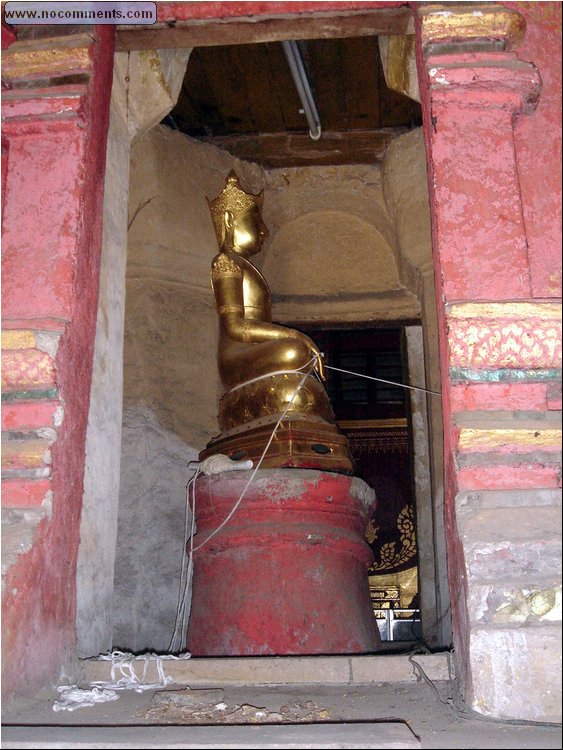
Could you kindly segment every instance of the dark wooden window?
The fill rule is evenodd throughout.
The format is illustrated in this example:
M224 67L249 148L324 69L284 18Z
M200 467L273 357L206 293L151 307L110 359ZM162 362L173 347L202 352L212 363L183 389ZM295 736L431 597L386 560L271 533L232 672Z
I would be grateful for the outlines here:
M402 417L406 415L406 403L405 390L389 383L404 383L401 344L401 328L390 329L317 331L310 333L325 355L326 363L339 369L381 379L381 381L362 378L355 375L329 370L327 388L337 420L381 419Z

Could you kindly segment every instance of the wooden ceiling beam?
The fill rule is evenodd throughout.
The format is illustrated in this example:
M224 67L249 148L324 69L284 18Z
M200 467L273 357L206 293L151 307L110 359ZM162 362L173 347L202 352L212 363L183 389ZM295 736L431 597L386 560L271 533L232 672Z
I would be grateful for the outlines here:
M340 13L299 13L280 16L184 21L179 21L173 24L159 23L149 26L118 26L116 34L116 50L123 51L149 49L185 48L280 41L290 39L294 40L389 35L413 33L412 11L406 5L393 8L382 8L363 11L344 11Z
M388 145L396 137L408 131L409 127L395 127L369 130L357 130L346 132L323 132L320 141L313 141L307 133L260 133L262 134L206 137L197 139L228 151L235 157L256 162L267 168L278 168L302 166L317 166L358 163L365 164L380 163Z

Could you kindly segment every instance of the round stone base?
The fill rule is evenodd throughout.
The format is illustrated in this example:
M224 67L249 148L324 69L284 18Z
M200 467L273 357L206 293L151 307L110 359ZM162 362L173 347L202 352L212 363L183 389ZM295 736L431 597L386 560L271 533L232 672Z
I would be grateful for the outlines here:
M193 595L187 647L194 656L334 654L369 653L379 650L380 638L370 599L367 570L372 561L371 551L364 539L367 518L375 503L375 494L364 482L356 478L334 473L299 469L259 470L235 513L224 527L194 554ZM196 518L198 531L193 544L197 548L227 516L243 491L252 472L235 471L198 479L196 487Z

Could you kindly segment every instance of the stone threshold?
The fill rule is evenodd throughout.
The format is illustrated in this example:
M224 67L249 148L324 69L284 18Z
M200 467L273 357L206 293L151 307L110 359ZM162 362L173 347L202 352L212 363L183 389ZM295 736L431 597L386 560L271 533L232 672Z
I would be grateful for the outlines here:
M345 685L358 684L416 682L421 679L415 665L419 666L431 681L447 681L452 679L453 664L448 652L434 654L398 655L391 654L379 655L254 657L198 657L179 659L162 658L161 663L165 676L172 678L173 684L204 687L228 685L341 684ZM89 682L111 680L112 661L98 658L82 660L82 681ZM144 674L146 657L137 655L131 663L138 678L145 674L145 683L160 683L157 661L154 654L149 654L147 670ZM115 670L115 680L121 677L120 669Z
M230 748L235 749L258 748L364 748L368 749L421 748L421 743L405 722L344 722L339 724L265 725L243 726L195 726L95 727L6 727L3 731L2 748L171 748L201 750L208 748Z

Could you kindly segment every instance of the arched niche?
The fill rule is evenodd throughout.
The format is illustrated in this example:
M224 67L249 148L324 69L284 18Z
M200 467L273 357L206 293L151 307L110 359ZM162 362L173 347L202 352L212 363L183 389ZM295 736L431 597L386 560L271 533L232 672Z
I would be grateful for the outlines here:
M389 243L373 223L348 212L330 209L310 211L292 218L281 225L269 243L264 260L263 271L269 283L275 305L276 316L283 320L312 321L332 321L380 319L417 316L419 310L418 301L401 284L394 252Z

